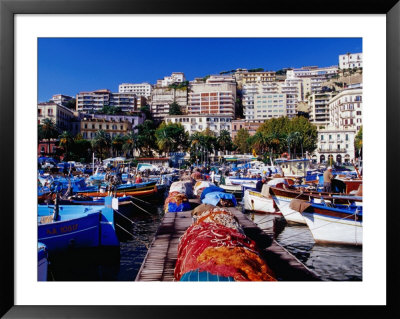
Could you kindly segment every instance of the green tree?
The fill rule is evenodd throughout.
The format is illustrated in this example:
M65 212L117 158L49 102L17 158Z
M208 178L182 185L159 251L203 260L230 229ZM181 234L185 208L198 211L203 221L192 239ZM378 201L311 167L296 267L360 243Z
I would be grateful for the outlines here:
M188 144L189 136L182 125L179 123L168 123L162 122L155 132L156 142L157 146L161 151L166 153L173 152L184 151L188 148Z
M175 101L170 104L169 105L169 115L182 115L183 113L181 109L181 106Z
M250 153L251 149L249 141L250 142L251 142L250 135L247 129L243 128L241 128L238 132L234 139L233 143L240 152L242 154Z
M48 151L50 155L50 151L51 139L53 138L57 138L59 133L58 129L56 125L51 119L47 118L43 120L41 125L39 125L38 130L39 140L43 139L47 140L48 144Z
M136 127L138 131L136 141L137 148L142 156L142 154L143 154L147 156L153 156L153 152L152 150L157 148L156 143L154 122L150 120L145 120L144 122Z
M72 135L67 131L63 131L61 135L59 135L59 146L63 149L64 155L64 159L65 161L68 160L69 156L68 150L69 151L71 147L74 142Z
M102 160L104 155L108 155L110 150L111 144L111 140L110 135L103 130L98 130L95 135L95 136L91 142L92 146L93 149L98 153L100 158L101 158Z
M218 144L218 148L226 154L226 151L232 151L233 147L233 143L231 137L230 132L226 130L222 130L219 135L217 139Z
M72 100L66 101L68 102L64 105L68 108L72 110L75 110L76 108L76 99L74 98L70 99Z
M217 136L216 138L215 133L208 128L206 129L200 132L196 132L191 135L189 139L190 143L190 154L192 162L199 160L202 162L208 162L209 158L208 154L218 150Z
M77 136L74 140L70 147L70 160L79 161L89 162L91 161L92 151L92 146L90 141L82 138L81 136Z

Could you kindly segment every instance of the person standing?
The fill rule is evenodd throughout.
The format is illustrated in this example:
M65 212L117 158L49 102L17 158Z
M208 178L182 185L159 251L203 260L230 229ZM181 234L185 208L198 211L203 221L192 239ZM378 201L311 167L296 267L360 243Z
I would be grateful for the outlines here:
M329 166L326 171L325 171L323 175L324 183L324 192L331 192L332 190L332 181L333 177L332 172L332 167Z

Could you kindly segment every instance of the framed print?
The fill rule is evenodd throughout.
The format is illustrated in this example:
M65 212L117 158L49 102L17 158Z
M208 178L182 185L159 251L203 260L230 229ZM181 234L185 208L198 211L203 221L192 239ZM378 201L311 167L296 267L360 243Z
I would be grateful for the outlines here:
M306 316L311 311L328 311L343 316L368 312L387 317L398 314L394 301L394 265L396 210L394 205L399 111L399 25L400 5L395 1L342 1L329 5L311 2L229 4L207 2L199 6L181 1L50 1L0 1L1 31L0 113L3 210L1 277L1 315L6 318L35 317L131 317L248 315L249 311ZM364 228L363 235L346 235L343 229L324 234L307 232L307 238L299 237L324 209L341 222L349 210L355 226ZM36 247L39 243L54 254L44 273L52 278L43 283L38 275ZM256 217L264 208L256 197L266 196L262 183L279 179L285 185L268 187L271 209L281 217ZM288 198L288 189L294 193L289 215L298 210L303 226L290 225L290 218L273 198ZM208 209L203 217L184 213L203 203L218 207L218 214ZM312 169L306 175L306 163L316 164L312 184L319 193L314 198L301 179L311 179ZM351 182L361 182L353 187L343 175L350 163L355 163ZM222 224L229 229L229 250L218 232ZM54 118L57 132L52 135L42 119ZM144 218L125 214L123 205L132 205ZM325 183L332 167L342 184ZM94 255L86 255L87 247L99 249L100 264L93 262ZM254 281L258 282L196 282L205 274L219 281ZM186 176L198 199L182 190ZM192 222L209 235L190 235ZM354 264L345 265L339 254L350 254ZM238 251L235 267L226 251ZM264 220L272 221L268 233L261 231ZM165 137L173 127L174 143ZM239 179L238 186L220 181ZM278 123L270 133L267 123ZM139 243L137 247L127 245L133 239ZM300 238L301 244L293 244L292 237ZM119 263L111 263L114 252ZM331 264L343 264L334 271ZM38 206L42 193L44 206ZM58 160L50 164L50 156ZM167 102L161 99L173 95Z

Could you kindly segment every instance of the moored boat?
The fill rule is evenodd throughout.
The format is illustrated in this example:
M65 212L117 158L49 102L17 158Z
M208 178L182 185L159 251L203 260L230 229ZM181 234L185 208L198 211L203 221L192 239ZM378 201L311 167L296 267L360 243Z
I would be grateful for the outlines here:
M324 203L319 204L312 203L301 213L304 218L311 232L314 239L317 243L329 243L351 245L362 245L362 206L352 205L334 205L328 206Z
M47 281L48 259L48 254L47 250L46 245L40 242L38 242L38 275L37 280L40 281Z

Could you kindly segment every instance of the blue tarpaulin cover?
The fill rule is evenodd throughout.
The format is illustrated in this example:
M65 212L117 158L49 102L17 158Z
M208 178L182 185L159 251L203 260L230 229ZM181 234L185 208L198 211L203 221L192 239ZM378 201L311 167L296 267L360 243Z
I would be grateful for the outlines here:
M237 202L233 194L221 192L211 192L207 194L206 194L203 200L202 199L202 203L214 205L215 206L219 203L220 199L225 199L230 200L233 202L234 206L237 206Z
M206 187L201 194L200 199L201 200L203 200L206 194L213 192L224 192L226 191L222 188L218 187L214 185L211 186L207 187Z
M176 203L168 203L168 212L178 212L187 211L191 209L191 206L189 202L182 202L178 207Z

